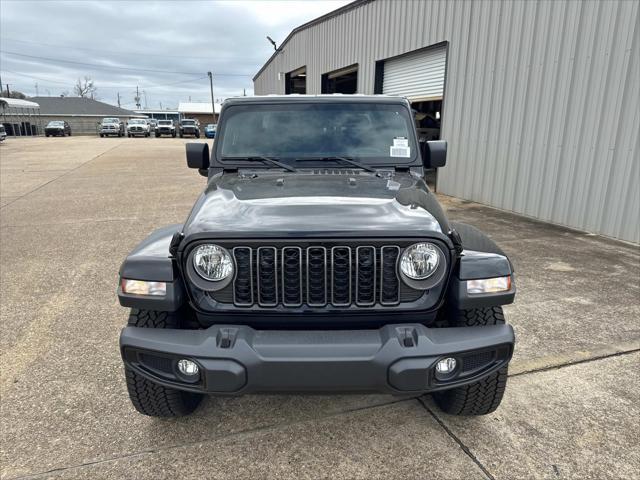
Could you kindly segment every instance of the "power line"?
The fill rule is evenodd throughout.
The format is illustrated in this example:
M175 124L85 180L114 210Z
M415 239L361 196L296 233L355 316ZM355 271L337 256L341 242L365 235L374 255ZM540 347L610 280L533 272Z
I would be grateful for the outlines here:
M64 63L77 65L88 66L95 68L109 70L117 70L141 72L156 73L194 75L198 75L202 72L187 72L171 71L151 69L133 68L129 67L111 66L61 59L23 54L4 50L0 50L0 52L8 55L41 60L57 63ZM252 76L251 74L229 73L216 73L217 76L240 76L245 77Z
M52 83L68 86L74 82L74 80L67 82L63 82L46 78L8 70L3 68L1 71L15 75ZM153 85L144 88L148 89L153 89L192 83L204 79L208 75L204 75L193 78L186 78L182 80L165 84ZM111 88L116 89L133 88L133 85L119 84L102 84L98 83L98 88Z
M233 60L233 57L212 57L198 56L176 55L158 54L143 52L122 51L98 49L92 48L67 45L44 43L21 40L4 37L1 41L7 41L32 45L62 48L76 50L88 51L120 55L129 56L146 56L166 58L196 59L201 60Z

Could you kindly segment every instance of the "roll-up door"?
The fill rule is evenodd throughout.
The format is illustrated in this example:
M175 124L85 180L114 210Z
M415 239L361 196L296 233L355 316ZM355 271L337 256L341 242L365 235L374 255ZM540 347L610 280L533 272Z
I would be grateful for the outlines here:
M384 66L382 94L397 95L408 97L411 101L426 101L442 99L443 95L446 61L446 46L419 51L384 61Z

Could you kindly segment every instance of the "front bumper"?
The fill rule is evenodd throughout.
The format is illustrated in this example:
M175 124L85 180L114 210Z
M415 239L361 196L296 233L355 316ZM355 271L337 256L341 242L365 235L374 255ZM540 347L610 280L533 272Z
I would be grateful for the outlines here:
M261 331L246 326L216 325L204 330L180 330L127 327L122 330L120 340L121 354L126 365L148 379L163 385L187 391L232 395L259 392L380 392L396 394L417 394L446 389L472 383L505 366L511 358L515 341L511 325L457 328L428 328L420 324L387 325L377 330L317 331ZM455 357L459 363L455 373L447 379L437 378L434 365L444 357ZM177 361L183 357L198 363L200 372L194 379L185 378L177 369Z

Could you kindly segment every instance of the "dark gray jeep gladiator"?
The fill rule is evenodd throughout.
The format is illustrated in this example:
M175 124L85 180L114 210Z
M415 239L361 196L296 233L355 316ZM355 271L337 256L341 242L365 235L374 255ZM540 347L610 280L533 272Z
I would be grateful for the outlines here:
M445 166L446 141L418 142L410 102L400 97L323 95L248 97L225 101L211 155L207 143L187 143L187 164L207 177L207 185L184 223L156 230L132 251L121 266L118 294L121 305L131 309L128 324L121 332L120 346L130 398L138 412L153 416L178 416L192 413L205 394L224 395L276 392L336 393L384 392L400 396L431 394L445 412L462 415L482 415L496 410L503 396L515 341L512 327L506 324L501 306L513 302L515 293L512 263L492 240L472 226L450 222L424 180L425 169Z

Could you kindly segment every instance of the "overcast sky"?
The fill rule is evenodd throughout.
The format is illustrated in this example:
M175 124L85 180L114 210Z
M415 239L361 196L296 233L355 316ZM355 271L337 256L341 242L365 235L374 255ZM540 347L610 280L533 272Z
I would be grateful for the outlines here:
M90 76L96 83L98 99L115 105L118 91L124 108L135 108L135 89L139 86L142 106L147 108L176 107L179 101L211 101L206 71L214 72L214 94L216 99L253 93L252 77L274 51L265 37L269 34L279 45L293 28L348 3L348 0L315 1L271 1L267 0L201 1L57 1L0 0L0 68L3 85L32 96L36 96L36 82L39 95L58 95L64 92L72 93L74 84L78 77Z

